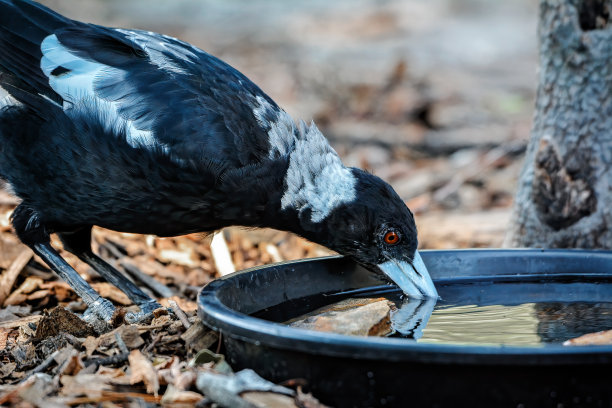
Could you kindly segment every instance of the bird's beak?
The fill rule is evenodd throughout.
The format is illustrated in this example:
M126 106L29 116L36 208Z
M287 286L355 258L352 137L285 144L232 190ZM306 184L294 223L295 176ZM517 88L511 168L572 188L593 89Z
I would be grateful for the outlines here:
M378 265L378 268L395 283L396 283L405 294L412 298L419 298L423 299L428 298L438 298L438 294L428 271L418 251L416 252L412 263L400 260L392 259Z

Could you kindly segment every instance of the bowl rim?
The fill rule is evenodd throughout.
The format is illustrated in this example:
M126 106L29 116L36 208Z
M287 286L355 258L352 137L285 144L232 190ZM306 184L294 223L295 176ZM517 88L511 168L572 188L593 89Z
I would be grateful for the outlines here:
M291 327L244 314L230 308L219 299L218 292L226 282L249 273L256 273L281 265L299 265L304 263L323 262L344 257L336 255L270 264L242 270L215 280L203 287L198 296L198 315L206 325L220 332L231 339L251 343L255 345L324 356L387 361L407 361L429 363L434 362L441 363L527 365L548 364L612 364L612 345L564 346L560 344L545 344L536 346L450 344L441 344L411 341L403 338L365 337L320 332ZM459 255L463 254L486 253L493 255L497 252L516 256L542 254L574 257L578 254L589 254L609 260L612 267L612 251L567 249L457 249L455 250L424 250L420 252L430 254L451 252Z

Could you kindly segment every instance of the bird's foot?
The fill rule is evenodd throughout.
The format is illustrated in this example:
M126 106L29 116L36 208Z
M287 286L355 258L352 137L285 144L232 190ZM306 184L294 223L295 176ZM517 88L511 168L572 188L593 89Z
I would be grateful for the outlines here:
M136 323L142 323L148 321L154 317L154 312L158 309L163 308L156 300L151 300L147 302L139 305L140 311L136 313L127 313L125 317L126 321L131 324Z
M103 330L103 326L105 327L109 325L115 313L116 309L110 301L101 297L97 299L97 300L90 304L83 314L83 320L91 324L98 331Z

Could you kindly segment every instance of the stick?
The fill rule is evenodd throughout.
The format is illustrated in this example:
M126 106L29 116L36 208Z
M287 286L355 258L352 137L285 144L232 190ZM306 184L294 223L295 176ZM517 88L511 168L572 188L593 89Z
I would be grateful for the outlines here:
M18 276L33 256L33 252L28 248L24 248L19 254L6 271L0 276L0 305L3 305L9 294Z
M26 375L26 379L37 373L43 372L45 370L55 361L55 357L59 354L59 350L57 350L50 355L40 364Z
M108 357L88 360L83 364L87 367L93 364L97 366L106 365L114 365L126 362L128 359L129 353L123 353L115 355Z
M168 302L170 306L175 314L179 319L185 328L188 330L191 325L191 324L188 320L188 318L184 311L182 310L174 300L169 300Z
M117 331L115 334L115 339L118 346L122 354L129 354L129 350L122 338L120 334Z
M119 262L122 267L135 279L141 282L141 283L149 288L160 296L166 298L173 296L174 292L169 288L156 280L152 277L144 273L137 267L133 264L127 260L121 259Z
M42 317L41 315L35 315L33 316L29 316L22 318L19 319L2 322L0 322L0 328L9 329L16 328L20 327L29 323L36 323L43 318Z

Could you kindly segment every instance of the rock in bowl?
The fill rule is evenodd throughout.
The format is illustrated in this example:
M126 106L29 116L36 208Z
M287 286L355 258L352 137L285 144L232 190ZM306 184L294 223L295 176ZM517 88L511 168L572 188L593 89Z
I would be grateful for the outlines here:
M335 407L409 406L422 407L530 407L609 406L612 398L612 345L582 346L564 346L563 341L598 327L612 330L612 253L600 251L562 250L452 250L420 252L442 297L434 308L420 308L409 302L397 312L402 321L396 323L404 335L411 332L405 326L413 324L412 338L351 336L293 328L276 321L290 318L321 306L320 300L332 303L351 294L393 294L393 288L383 284L370 272L341 257L333 257L271 265L236 273L215 281L203 288L199 296L199 315L205 324L222 332L227 359L236 369L253 367L261 376L276 382L298 378L305 379L316 397ZM472 313L465 321L466 310L493 310L504 318L492 326L479 326L485 314ZM508 312L499 314L500 307ZM491 335L481 336L487 330Z

